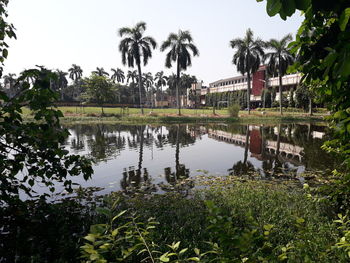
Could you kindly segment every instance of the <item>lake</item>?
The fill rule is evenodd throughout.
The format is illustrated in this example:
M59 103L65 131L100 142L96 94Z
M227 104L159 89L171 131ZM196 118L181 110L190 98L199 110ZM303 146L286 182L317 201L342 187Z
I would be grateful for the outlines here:
M162 192L166 191L183 180L198 175L213 175L220 176L224 175L241 176L251 175L266 180L274 179L283 180L292 180L302 183L308 178L303 175L319 171L330 173L339 163L330 155L319 148L328 137L328 127L301 123L303 124L255 125L225 124L178 124L162 126L156 125L86 124L74 124L66 126L70 133L65 145L66 149L75 154L85 155L94 160L94 174L91 180L87 181L80 179L74 181L85 187L102 187L104 193L120 190L129 191L141 188L150 192Z

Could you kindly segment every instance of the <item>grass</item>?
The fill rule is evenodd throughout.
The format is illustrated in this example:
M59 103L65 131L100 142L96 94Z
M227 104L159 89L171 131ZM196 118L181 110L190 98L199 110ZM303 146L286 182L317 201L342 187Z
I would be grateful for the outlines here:
M246 111L239 111L239 118L230 118L227 109L217 110L214 116L212 109L182 109L182 116L177 116L177 109L156 109L144 108L145 115L140 115L140 109L136 108L130 108L126 109L118 108L104 108L104 116L101 116L101 108L95 107L87 107L83 108L79 107L58 107L58 109L62 111L65 117L61 119L64 122L108 122L119 123L142 124L155 123L190 123L227 122L244 122L257 123L266 122L270 123L289 122L303 122L307 121L318 122L322 122L325 116L321 113L317 113L313 116L309 116L305 113L287 111L281 116L278 112L272 111L267 111L263 116L261 111L252 111L249 116ZM23 114L27 119L31 118L30 111L26 108L23 109Z

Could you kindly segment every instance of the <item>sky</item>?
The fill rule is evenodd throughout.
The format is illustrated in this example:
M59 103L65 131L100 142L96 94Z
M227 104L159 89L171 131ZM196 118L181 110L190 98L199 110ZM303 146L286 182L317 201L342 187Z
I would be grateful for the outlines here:
M278 17L269 17L266 12L266 1L258 3L254 0L124 0L11 0L8 7L9 20L16 28L17 40L10 40L9 57L5 64L5 73L18 73L25 69L32 68L36 65L43 65L51 69L58 69L67 71L72 64L79 64L84 71L83 76L89 76L91 71L98 67L102 67L109 72L111 68L121 68L127 72L127 67L122 65L121 56L118 47L121 38L117 34L118 29L125 26L130 27L141 21L148 23L145 34L154 37L160 46L172 31L176 33L179 29L191 31L194 42L200 52L200 56L192 59L192 67L188 68L187 73L195 76L206 84L220 79L238 75L235 67L232 63L232 58L234 51L229 45L229 41L234 38L243 37L247 28L251 28L256 36L264 40L275 38L279 39L289 33L295 34L303 19L299 13L284 21ZM177 69L166 69L164 65L165 59L165 53L158 50L154 52L147 66L142 68L143 72L150 72L155 73L162 70L169 74Z

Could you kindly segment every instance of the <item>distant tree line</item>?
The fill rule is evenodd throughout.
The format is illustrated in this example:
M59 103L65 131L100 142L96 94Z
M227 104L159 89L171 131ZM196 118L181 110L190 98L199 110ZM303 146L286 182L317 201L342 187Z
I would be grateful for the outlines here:
M142 104L149 107L155 107L155 100L160 101L166 100L170 96L176 96L177 78L176 73L166 76L162 70L153 75L151 72L143 73L142 76L141 97L138 85L138 74L136 70L130 70L125 74L120 68L114 69L113 67L109 73L102 67L97 67L96 70L92 71L89 77L83 77L83 69L74 63L67 71L57 70L53 72L57 77L50 82L51 89L55 91L59 94L59 102L64 102L68 103L72 102L91 103L102 105L106 103L135 105L136 106L140 104L140 98L142 98ZM21 89L20 85L16 85L17 81L16 74L10 73L4 76L0 88L10 97L14 97ZM186 94L186 89L191 87L191 84L197 81L197 77L182 73L180 76L179 94L182 95Z

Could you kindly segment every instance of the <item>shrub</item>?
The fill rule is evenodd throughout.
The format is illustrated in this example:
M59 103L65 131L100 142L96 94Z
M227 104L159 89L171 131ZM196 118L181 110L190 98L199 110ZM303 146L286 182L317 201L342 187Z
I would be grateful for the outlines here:
M237 104L232 104L234 105L230 105L228 108L229 116L232 117L238 117L239 109L240 111L240 106Z

